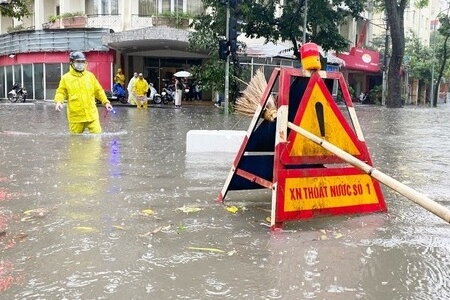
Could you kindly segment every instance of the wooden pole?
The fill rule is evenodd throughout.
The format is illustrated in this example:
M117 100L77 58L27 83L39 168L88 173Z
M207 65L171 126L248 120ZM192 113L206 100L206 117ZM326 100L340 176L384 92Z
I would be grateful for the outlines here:
M448 223L450 223L450 210L438 203L432 200L426 196L385 174L360 160L332 144L302 128L290 122L289 121L288 127L301 135L326 149L348 163L356 167L377 180L387 186L414 202L418 204L432 213L446 221Z

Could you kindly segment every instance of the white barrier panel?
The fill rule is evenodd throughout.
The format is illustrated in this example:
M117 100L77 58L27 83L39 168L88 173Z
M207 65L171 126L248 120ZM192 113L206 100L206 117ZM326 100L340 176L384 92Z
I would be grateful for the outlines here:
M224 130L191 130L187 132L186 139L186 153L193 152L237 152L246 134L246 131Z

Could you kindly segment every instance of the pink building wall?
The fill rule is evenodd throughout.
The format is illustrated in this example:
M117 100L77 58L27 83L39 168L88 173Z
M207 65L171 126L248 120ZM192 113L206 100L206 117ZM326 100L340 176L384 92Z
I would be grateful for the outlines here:
M112 85L113 74L111 73L113 60L114 60L114 55L113 51L105 52L94 51L92 52L85 52L88 63L88 70L94 73L102 86L106 90L110 90ZM69 63L69 52L42 52L40 53L23 53L17 54L13 57L5 56L0 56L0 66L4 66L37 63Z

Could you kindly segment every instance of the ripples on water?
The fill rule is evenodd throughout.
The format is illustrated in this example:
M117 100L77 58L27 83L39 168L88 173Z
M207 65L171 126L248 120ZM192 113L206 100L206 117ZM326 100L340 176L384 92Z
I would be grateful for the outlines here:
M67 133L65 116L54 113L52 105L35 106L3 106L0 110L0 229L0 276L0 298L19 299L268 299L448 299L450 294L450 231L448 225L402 197L383 189L389 208L389 213L360 216L327 217L287 224L283 232L271 233L266 226L270 201L270 193L243 192L231 198L240 211L233 215L214 201L230 169L233 154L192 155L185 153L185 133L191 129L247 129L248 120L232 116L227 118L211 108L151 109L147 112L121 107L114 116L102 116L103 134L96 138L86 135L72 137ZM450 109L446 106L437 109L407 108L399 110L371 107L356 108L370 150L377 168L447 205L450 180L447 174L450 156L450 123L447 117ZM202 208L200 212L185 214L176 209L185 205ZM44 208L47 213L24 218L25 210ZM213 248L224 252L192 250L188 247ZM154 215L142 216L143 209L153 209ZM96 155L80 155L84 150Z

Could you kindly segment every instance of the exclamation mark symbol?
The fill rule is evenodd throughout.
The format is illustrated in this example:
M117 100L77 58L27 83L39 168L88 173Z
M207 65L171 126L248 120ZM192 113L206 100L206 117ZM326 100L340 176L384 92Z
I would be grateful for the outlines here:
M315 105L316 114L319 125L320 133L322 137L325 137L325 128L324 115L324 111L322 103L318 102Z

